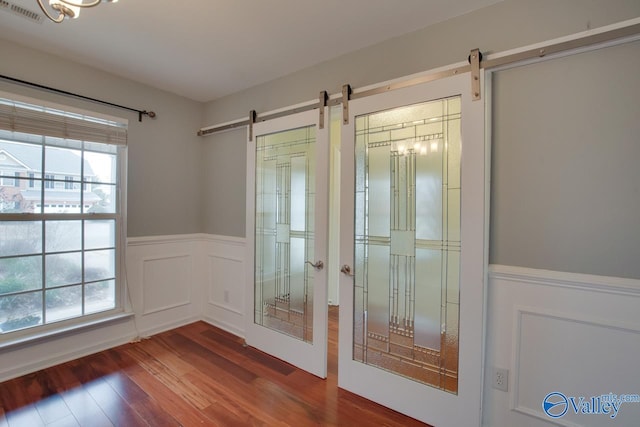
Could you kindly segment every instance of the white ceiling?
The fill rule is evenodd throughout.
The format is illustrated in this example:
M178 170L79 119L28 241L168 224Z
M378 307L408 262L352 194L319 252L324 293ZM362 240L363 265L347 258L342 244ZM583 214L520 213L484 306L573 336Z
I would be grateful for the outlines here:
M501 0L177 0L121 0L82 11L79 18L56 24L45 19L39 25L7 12L0 12L0 38L49 52L53 54L199 101L209 101L288 74L338 56L495 3ZM13 3L42 14L35 0L6 0Z

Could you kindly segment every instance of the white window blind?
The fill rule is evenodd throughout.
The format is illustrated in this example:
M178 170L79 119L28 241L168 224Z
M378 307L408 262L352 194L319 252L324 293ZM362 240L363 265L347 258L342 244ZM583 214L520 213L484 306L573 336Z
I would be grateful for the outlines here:
M0 94L0 129L16 132L83 141L88 141L119 145L127 145L127 127L126 123L99 117L91 116L72 111L68 108L35 104L9 98Z

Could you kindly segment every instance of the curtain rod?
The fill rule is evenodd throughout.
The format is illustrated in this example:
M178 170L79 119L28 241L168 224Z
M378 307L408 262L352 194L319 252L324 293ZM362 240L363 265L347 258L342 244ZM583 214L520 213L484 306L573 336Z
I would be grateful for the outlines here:
M480 51L480 68L485 69L497 68L526 60L550 56L577 49L628 38L636 39L640 33L640 18L635 18L630 20L568 36L558 38L541 43L489 56L489 58L483 59ZM459 65L452 68L443 68L431 73L426 73L417 77L396 79L389 83L383 83L371 86L348 94L348 99L355 99L415 85L467 72L472 68L468 65ZM201 128L197 133L200 137L251 124L249 120L238 119L223 125L214 125ZM336 106L343 102L344 94L335 94L330 96L326 106ZM279 111L278 117L299 112L298 108ZM258 121L263 121L272 118L270 113L258 114ZM319 108L320 102L306 107L306 109Z
M113 107L138 113L138 119L140 123L142 120L142 115L147 116L150 118L155 118L156 114L154 111L140 110L94 98L74 93L27 81L3 75L0 75L0 78L14 83L37 88L43 90L76 98Z

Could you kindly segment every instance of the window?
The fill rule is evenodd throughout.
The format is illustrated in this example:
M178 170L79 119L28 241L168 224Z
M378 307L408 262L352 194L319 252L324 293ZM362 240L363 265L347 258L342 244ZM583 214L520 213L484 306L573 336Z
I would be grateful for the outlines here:
M29 179L29 188L41 188L41 178L40 174L36 175L35 173L31 172L28 173Z
M65 176L65 189L67 190L71 190L74 188L73 177L69 176Z
M45 180L44 185L45 183L45 188L51 189L55 188L55 182L53 181L55 178L55 176L50 174L46 174L45 176Z
M15 187L19 186L19 179L16 179L20 176L19 172L0 171L0 186L5 187Z
M126 124L116 120L108 120L12 100L0 92L0 149L19 161L27 170L11 179L12 191L8 191L4 179L0 188L0 342L6 336L24 335L76 324L122 311L121 294L121 260L124 256L120 235L125 220L120 201L125 195L123 168L126 154ZM21 115L20 119L18 129L9 127L13 115Z

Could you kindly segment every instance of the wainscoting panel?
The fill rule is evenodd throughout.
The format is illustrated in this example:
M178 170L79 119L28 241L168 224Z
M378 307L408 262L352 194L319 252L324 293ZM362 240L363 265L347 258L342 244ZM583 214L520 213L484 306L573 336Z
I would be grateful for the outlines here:
M191 287L187 285L193 282L192 266L193 258L190 254L181 254L159 257L143 258L143 293L142 314L146 315L187 305L191 303Z
M245 270L246 266L245 259L245 243L244 239L219 236L207 236L205 243L206 265L207 266L205 304L203 316L204 320L212 324L241 337L244 337L244 304Z
M613 412L605 413L606 408L596 402L594 415L582 413L594 409L592 397L613 394L640 394L640 369L636 361L640 353L640 281L636 280L564 273L494 265L490 268L489 283L484 400L484 426L524 426L625 426L636 425L640 415L640 403L622 403L613 419ZM509 369L509 391L505 392L493 388L494 367ZM543 402L550 393L547 410L552 416L546 414Z
M142 336L150 335L201 319L201 294L202 278L199 277L201 269L199 264L203 235L188 235L130 238L127 251L127 281L129 285L129 294L137 320L138 334Z

